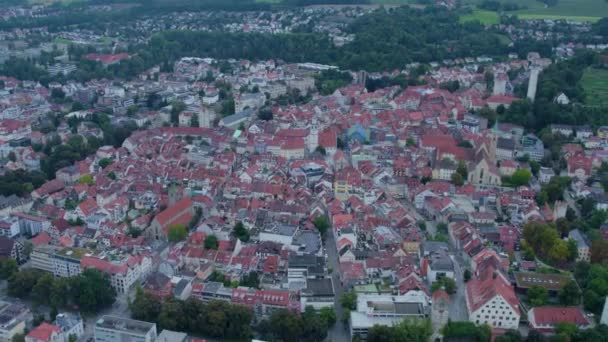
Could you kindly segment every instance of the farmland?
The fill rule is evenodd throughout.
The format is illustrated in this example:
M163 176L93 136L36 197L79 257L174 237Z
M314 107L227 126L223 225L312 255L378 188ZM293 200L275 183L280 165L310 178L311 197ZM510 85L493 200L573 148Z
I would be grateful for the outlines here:
M581 80L581 83L585 92L585 103L589 105L608 105L608 70L604 69L588 68L585 71Z

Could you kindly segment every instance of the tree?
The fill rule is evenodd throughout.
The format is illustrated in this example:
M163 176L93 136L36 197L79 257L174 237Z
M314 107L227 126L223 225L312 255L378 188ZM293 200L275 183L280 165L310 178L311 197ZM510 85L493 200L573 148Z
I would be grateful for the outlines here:
M79 180L79 183L89 185L89 186L94 184L94 180L92 175L90 174L86 174L82 176L81 176Z
M471 271L469 269L465 269L463 276L463 279L465 283L469 281L471 278Z
M578 330L577 326L573 323L569 322L560 322L556 324L555 329L555 333L559 335L565 335L571 337L575 335Z
M8 281L8 285L7 289L10 296L20 298L24 298L28 296L31 292L33 288L36 284L38 280L43 274L41 271L34 269L25 269L16 273L11 276Z
M272 110L268 107L263 107L259 110L258 117L259 119L265 121L269 121L273 119L273 115Z
M319 216L314 219L313 223L322 236L325 236L330 226L329 222L326 216Z
M247 230L241 221L238 221L235 225L233 229L233 235L237 237L241 241L245 242L249 241L250 237L249 231Z
M504 335L498 336L495 338L495 342L522 342L523 340L521 333L517 330L507 330Z
M188 231L186 226L183 224L174 224L174 225L169 226L167 236L168 234L168 240L171 242L177 242L185 240L188 235Z
M520 169L516 171L515 171L511 177L511 183L515 186L520 186L527 185L532 175L530 171L526 169Z
M533 306L542 306L546 304L548 300L548 292L546 288L535 285L533 286L527 291L527 295L529 303Z
M83 312L96 312L101 309L111 306L115 302L116 293L115 289L112 287L109 275L92 268L89 268L84 270L81 274L71 279L70 286L73 292L74 302Z
M13 259L7 258L3 258L5 259L0 260L0 279L8 279L15 274L18 270L18 266L17 262Z
M449 295L456 293L456 291L457 287L455 282L454 279L446 277L440 277L434 282L433 283L431 287L431 292L434 292L433 293L438 290L443 288Z
M567 306L578 305L580 302L580 297L581 295L580 290L575 280L571 280L559 291L558 296L560 303Z
M186 106L183 102L179 101L174 101L171 105L170 120L173 125L177 126L179 122L179 114L185 110Z
M104 158L99 161L99 166L103 169L104 169L108 166L113 163L113 160L108 158Z
M357 293L353 291L349 291L351 292L347 292L343 293L340 299L340 303L342 307L350 310L354 310L356 309L357 301Z
M592 241L590 251L590 259L592 263L603 263L608 260L608 240L599 239Z
M268 325L270 329L270 335L275 337L283 341L298 341L303 332L302 319L296 314L284 309L274 310L268 320Z
M31 295L35 303L40 304L48 303L48 301L52 292L54 280L52 274L48 273L39 278L36 284L32 289Z
M460 160L458 163L456 171L458 173L462 176L463 180L469 179L468 178L468 169L464 161Z
M204 243L204 248L207 249L212 249L217 250L218 246L218 240L216 236L214 235L210 235L206 237Z
M190 126L193 127L200 127L198 114L194 113L191 118Z
M368 333L368 341L382 341L395 342L402 341L425 342L429 340L433 332L430 319L405 319L393 326L382 326L376 325L371 328Z
M454 184L456 186L460 186L464 185L464 180L461 174L457 172L453 172L451 178L452 184Z
M257 272L253 271L242 277L241 281L239 282L239 286L249 287L254 288L259 288L260 284L259 276Z
M325 321L327 326L329 327L333 327L337 320L336 313L333 307L324 307L319 310L319 314L324 321Z

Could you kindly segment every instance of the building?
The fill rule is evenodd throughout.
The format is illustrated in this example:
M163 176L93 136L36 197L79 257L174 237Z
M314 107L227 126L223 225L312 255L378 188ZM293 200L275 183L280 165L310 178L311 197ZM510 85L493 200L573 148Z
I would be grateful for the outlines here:
M157 339L156 342L187 342L189 341L187 333L177 332L165 329L159 334Z
M320 279L307 279L306 284L306 288L302 289L300 294L301 300L301 309L303 313L307 306L311 306L318 310L324 307L334 307L335 293L332 278L322 278Z
M83 256L89 253L87 250L80 248L65 248L58 251L53 255L53 272L56 277L70 277L78 275L81 273L80 261Z
M325 258L313 255L299 255L291 254L288 260L288 281L290 288L293 286L306 286L307 281L305 280L312 278L322 278L326 275L325 268ZM301 285L294 285L299 284Z
M566 307L545 306L541 307L534 307L528 311L528 318L530 329L543 333L551 334L555 332L556 325L560 323L570 323L575 325L579 329L585 329L591 327L591 322L580 307Z
M426 273L428 282L431 283L435 282L443 277L454 278L454 267L453 262L450 256L445 251L441 250L431 254L425 259L426 263Z
M32 330L27 334L25 338L25 342L64 342L64 336L61 328L53 324L44 322Z
M565 275L550 273L552 274L531 272L514 272L515 284L516 291L520 293L527 293L527 290L533 286L539 286L547 289L550 296L556 296L557 294L572 278Z
M78 338L84 334L84 327L82 318L78 315L66 312L67 313L61 313L56 316L55 325L60 328L64 337L65 342L69 342L70 336L74 336Z
M31 267L45 271L51 273L55 273L55 267L54 254L61 250L61 248L56 246L48 245L42 245L34 248L31 253L30 256Z
M466 294L465 298L470 321L478 325L483 324L487 324L494 328L507 329L518 329L521 312L520 314L519 302L509 281L501 272L491 267L487 267L480 274L469 281L466 285Z
M138 281L144 279L150 272L152 263L150 258L143 256L134 256L130 255L126 256L120 255L102 256L84 255L80 261L80 269L84 270L88 268L94 268L109 275L112 287L120 294L128 293L129 289Z
M0 342L12 342L13 337L18 334L24 334L27 323L32 320L32 315L29 309L25 305L21 304L4 302L0 302Z
M575 229L569 232L568 237L576 242L578 254L577 261L590 261L590 247L588 242L586 238L580 230Z
M16 240L12 239L2 236L0 236L0 258L10 258L15 260L19 263L25 260L26 256L23 249L23 244Z
M350 312L350 327L351 337L359 336L363 341L367 339L368 330L375 325L393 326L406 318L428 318L431 310L429 298L423 291L411 291L406 294L401 296L367 294L358 296L357 301L357 309Z
M150 226L146 231L147 237L157 240L166 240L168 230L171 225L180 224L188 225L194 214L194 209L192 200L189 198L185 198L178 201L174 204L161 212L154 218Z
M10 238L14 238L20 234L20 230L19 221L17 217L11 216L0 217L0 236L2 236Z
M156 324L147 322L123 318L121 317L106 315L97 321L94 328L94 334L95 342L120 342L124 341L137 342L154 342L157 338L157 331Z
M546 167L542 167L539 169L538 176L539 182L542 184L546 184L550 182L550 181L555 175L555 171L551 168Z

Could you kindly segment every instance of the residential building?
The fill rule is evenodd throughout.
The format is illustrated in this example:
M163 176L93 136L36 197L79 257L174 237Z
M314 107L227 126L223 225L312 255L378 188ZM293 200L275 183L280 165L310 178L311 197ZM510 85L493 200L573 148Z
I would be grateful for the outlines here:
M5 302L0 302L0 342L12 342L15 335L24 333L26 326L32 319L32 315L28 307L22 304Z
M23 250L23 244L19 241L2 236L0 236L0 258L10 258L15 260L19 263L25 260L26 256Z
M590 247L588 242L586 238L580 230L575 229L569 232L568 237L576 242L578 254L577 261L590 261Z
M36 327L27 334L25 338L25 342L64 342L64 336L61 328L53 324L44 322Z
M157 339L156 342L187 342L189 341L188 336L186 333L181 332L177 332L165 329L159 334Z
M56 277L70 277L78 275L81 273L80 261L83 256L90 253L86 250L81 248L65 248L58 251L53 255L53 263L54 265L53 272Z
M84 255L80 261L80 267L83 271L88 268L94 268L102 272L107 273L110 277L112 287L120 294L128 293L129 289L138 281L143 280L149 273L151 269L152 263L150 258L145 256L125 255L101 255L97 256L89 255Z
M30 255L30 259L31 267L45 271L51 273L55 273L55 259L54 257L57 252L61 250L61 248L56 246L48 245L42 245L34 248Z
M134 320L116 316L105 315L95 323L94 332L95 342L119 342L123 341L138 342L154 342L157 338L157 331L156 324L142 321Z
M56 316L55 325L60 328L64 337L64 342L70 342L70 337L74 336L77 338L81 337L84 333L84 327L82 318L79 315L67 312L61 313Z

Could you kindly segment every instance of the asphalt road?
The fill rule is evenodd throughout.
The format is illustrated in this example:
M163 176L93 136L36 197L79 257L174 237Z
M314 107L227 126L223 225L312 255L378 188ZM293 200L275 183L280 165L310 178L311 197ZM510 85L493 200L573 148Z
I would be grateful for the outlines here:
M327 340L334 342L345 342L350 341L350 333L349 326L342 322L343 313L344 311L340 304L340 298L344 292L344 288L340 280L339 273L339 260L335 240L332 233L328 233L325 239L325 245L328 262L328 266L333 270L331 276L334 284L335 298L334 306L336 313L337 321L333 328L329 331Z

